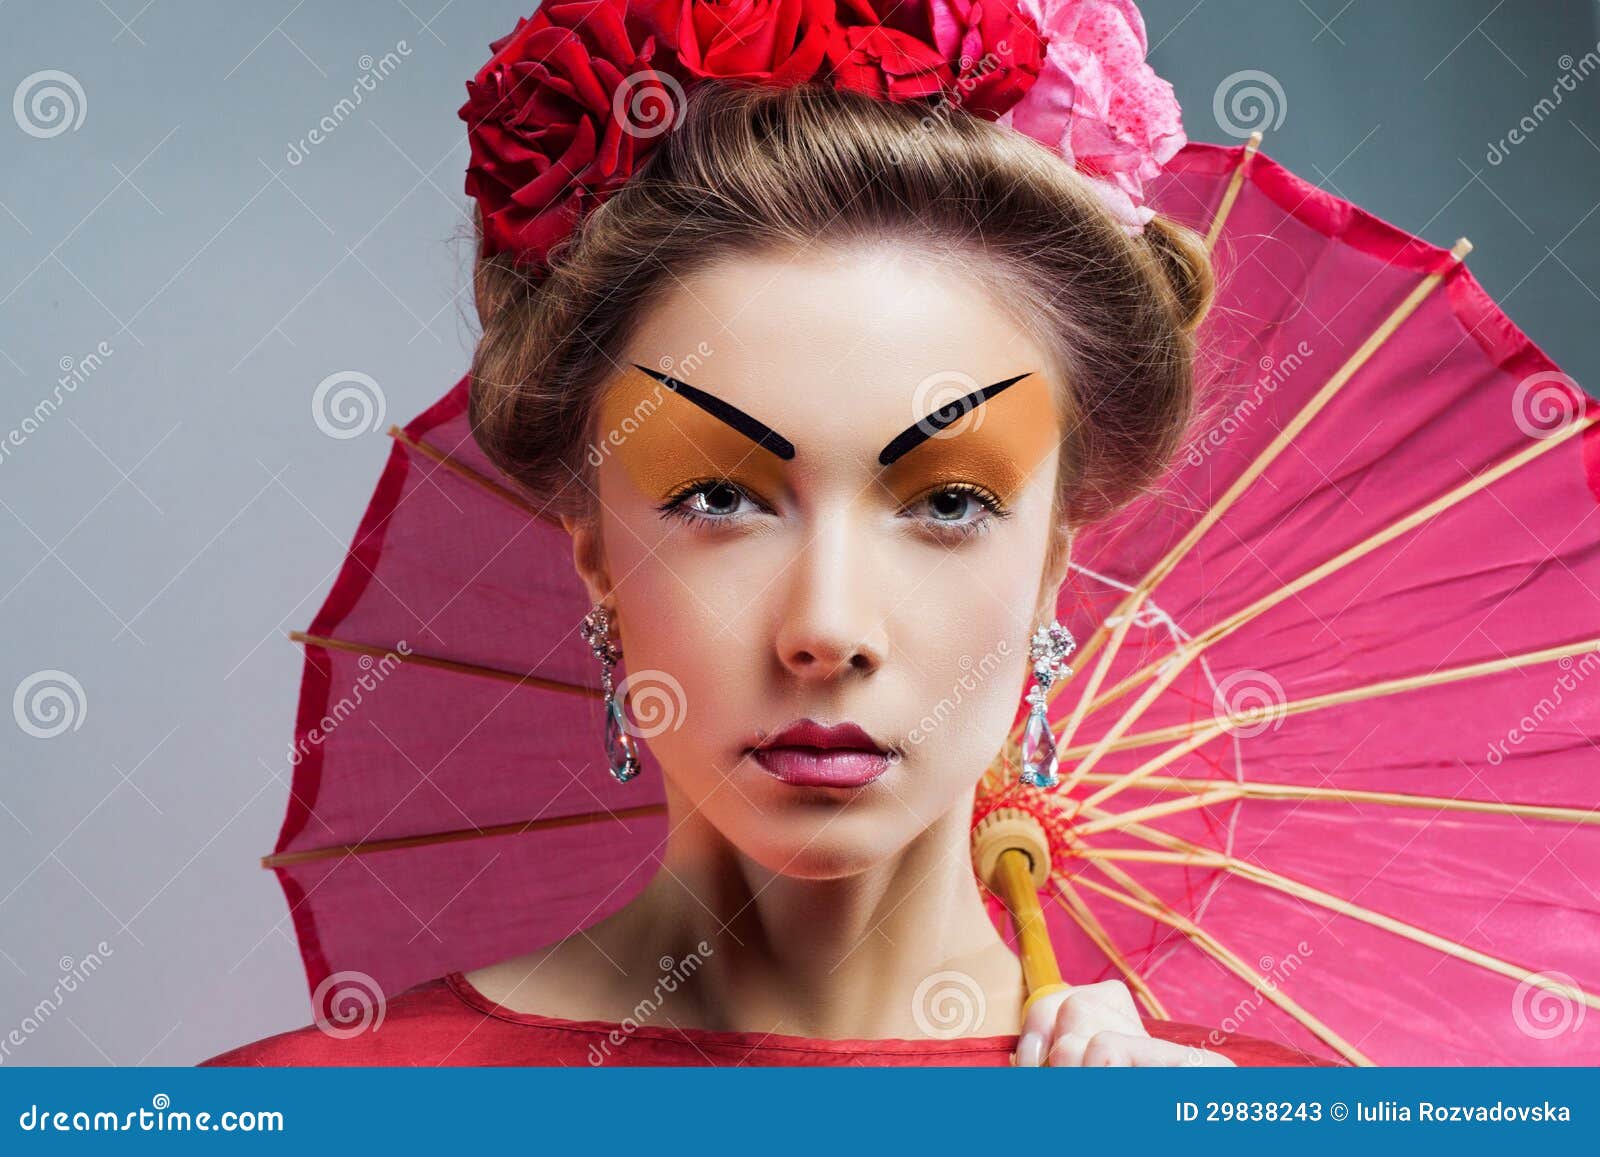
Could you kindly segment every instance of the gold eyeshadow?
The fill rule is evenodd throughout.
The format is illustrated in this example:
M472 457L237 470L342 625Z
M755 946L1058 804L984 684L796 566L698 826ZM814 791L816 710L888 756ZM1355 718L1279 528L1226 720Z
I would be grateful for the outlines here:
M666 503L693 482L717 480L733 483L766 501L787 489L784 462L796 457L796 448L770 427L701 389L638 365L637 371L620 374L600 404L598 439L590 457L615 455L637 488L655 504ZM1024 373L979 390L984 399L947 426L936 425L932 414L898 434L878 456L894 458L876 476L903 505L955 483L967 483L991 492L1004 507L1059 444L1059 419L1049 382L1040 374Z
M725 479L768 497L784 489L782 458L645 373L626 373L619 377L600 404L596 452L604 456L615 456L639 490L654 502L664 502L689 482L708 478Z
M992 491L1007 505L1034 470L1056 452L1059 444L1059 419L1049 383L1042 375L1029 374L881 469L878 477L900 501L909 502L929 491L954 482L971 482Z

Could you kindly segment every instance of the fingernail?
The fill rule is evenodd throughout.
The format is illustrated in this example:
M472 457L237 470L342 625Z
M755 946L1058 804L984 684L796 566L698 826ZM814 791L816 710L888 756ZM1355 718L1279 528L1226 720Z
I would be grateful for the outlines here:
M1042 1059L1043 1047L1043 1038L1039 1033L1027 1032L1020 1037L1015 1054L1015 1062L1018 1067L1038 1067Z

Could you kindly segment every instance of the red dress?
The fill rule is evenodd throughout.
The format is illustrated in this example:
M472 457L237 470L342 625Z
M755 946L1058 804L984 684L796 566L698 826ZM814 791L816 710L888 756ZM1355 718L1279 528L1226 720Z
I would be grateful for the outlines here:
M450 1065L455 1066L511 1065L818 1066L1009 1066L1017 1034L952 1039L818 1039L787 1035L677 1028L646 1022L635 1027L603 1021L578 1021L505 1009L474 988L459 971L413 987L388 1001L380 1027L341 1040L312 1024L237 1047L200 1063L210 1066ZM1212 1049L1242 1066L1337 1064L1277 1043L1171 1021L1146 1018L1144 1024L1153 1037Z

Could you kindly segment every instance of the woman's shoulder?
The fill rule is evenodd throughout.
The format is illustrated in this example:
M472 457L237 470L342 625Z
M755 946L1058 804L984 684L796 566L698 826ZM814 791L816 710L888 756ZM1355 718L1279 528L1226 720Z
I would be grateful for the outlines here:
M436 1064L448 1063L449 1052L463 1044L479 1017L453 993L445 976L421 983L386 1000L361 1006L346 1024L334 1018L326 1023L316 1022L243 1044L200 1062L201 1067L242 1066L318 1066Z

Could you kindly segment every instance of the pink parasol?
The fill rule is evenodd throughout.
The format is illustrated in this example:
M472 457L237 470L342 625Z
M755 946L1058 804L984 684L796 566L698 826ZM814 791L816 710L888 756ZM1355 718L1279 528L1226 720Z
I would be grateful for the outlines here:
M1061 970L1073 982L1123 976L1149 1013L1280 1040L1358 1063L1600 1063L1600 705L1600 409L1494 306L1454 250L1436 248L1301 180L1258 152L1256 139L1239 148L1189 144L1153 187L1153 204L1209 236L1221 294L1203 333L1205 426L1160 491L1078 538L1058 614L1084 644L1050 702L1061 782L1039 790L1016 778L1016 732L981 784L975 823L1003 805L1032 812L1052 844L1044 907ZM676 719L667 685L626 686L646 774L623 787L604 768L598 668L577 630L588 605L563 531L502 480L469 436L464 380L401 431L341 574L308 631L289 808L273 855L319 1009L348 981L394 993L423 979L500 960L584 928L626 902L652 873L667 831L650 730Z

